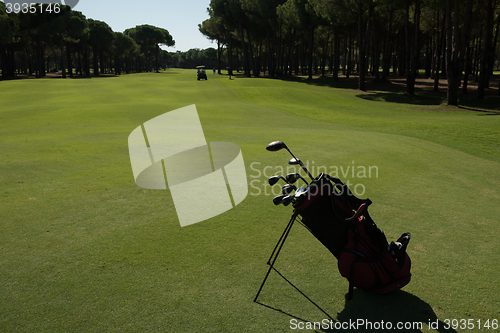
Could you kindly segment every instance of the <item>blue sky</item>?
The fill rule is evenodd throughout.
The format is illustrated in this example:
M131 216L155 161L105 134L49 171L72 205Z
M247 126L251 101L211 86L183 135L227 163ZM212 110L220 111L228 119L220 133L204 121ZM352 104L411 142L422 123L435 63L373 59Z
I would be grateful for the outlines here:
M198 25L208 18L207 8L211 0L142 0L138 1L126 0L80 0L74 9L83 13L86 17L106 22L115 32L123 32L125 29L144 24L148 24L167 29L173 37L176 43L175 47L163 48L171 52L180 51L186 51L192 48L197 48L204 49L210 47L217 47L216 43L212 43L201 34L198 30Z

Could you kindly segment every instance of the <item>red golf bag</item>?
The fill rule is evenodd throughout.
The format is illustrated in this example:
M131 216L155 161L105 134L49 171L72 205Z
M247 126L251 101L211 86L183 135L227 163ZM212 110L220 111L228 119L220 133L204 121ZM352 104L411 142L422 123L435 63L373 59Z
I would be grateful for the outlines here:
M411 235L405 232L396 242L388 243L384 234L376 225L368 213L367 207L372 203L369 199L360 199L353 195L347 186L338 179L321 173L309 186L308 192L296 199L293 205L297 212L302 218L301 222L338 260L338 268L342 276L349 280L348 299L352 298L354 287L369 290L379 294L384 294L398 289L409 283L411 276L410 272L411 260L405 251Z

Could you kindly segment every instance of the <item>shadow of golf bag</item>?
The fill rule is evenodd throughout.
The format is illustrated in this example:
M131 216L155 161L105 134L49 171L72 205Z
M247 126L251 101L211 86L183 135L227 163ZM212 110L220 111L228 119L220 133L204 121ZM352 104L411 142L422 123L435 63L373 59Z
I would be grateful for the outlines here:
M322 173L309 186L308 192L301 196L295 198L293 205L296 211L302 218L301 222L338 260L338 270L349 282L348 300L352 298L354 287L368 290L380 294L384 294L401 288L410 282L410 276L411 260L405 251L411 235L405 232L396 242L388 243L384 234L376 225L368 213L367 207L372 203L369 199L360 199L353 195L347 186L338 179Z

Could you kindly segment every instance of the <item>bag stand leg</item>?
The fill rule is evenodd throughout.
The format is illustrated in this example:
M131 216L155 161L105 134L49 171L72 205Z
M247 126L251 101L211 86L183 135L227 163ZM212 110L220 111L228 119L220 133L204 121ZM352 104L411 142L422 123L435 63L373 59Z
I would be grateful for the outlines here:
M257 302L258 296L259 296L268 277L274 265L288 235L298 215L298 212L295 212L292 216L288 224L282 234L278 242L273 250L271 255L267 263L270 266L260 287L254 299L254 302Z

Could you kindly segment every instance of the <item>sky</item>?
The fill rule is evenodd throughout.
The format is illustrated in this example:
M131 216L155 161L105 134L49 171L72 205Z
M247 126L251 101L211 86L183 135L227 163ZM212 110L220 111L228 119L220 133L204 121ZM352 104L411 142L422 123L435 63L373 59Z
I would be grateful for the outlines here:
M138 1L126 0L80 0L73 9L81 12L88 18L105 22L116 32L122 32L126 29L134 27L138 25L147 24L166 29L171 34L175 41L175 47L161 47L170 52L180 51L184 52L192 48L205 49L211 47L217 48L216 43L213 43L200 33L198 29L198 24L209 18L207 11L211 0L142 0Z

